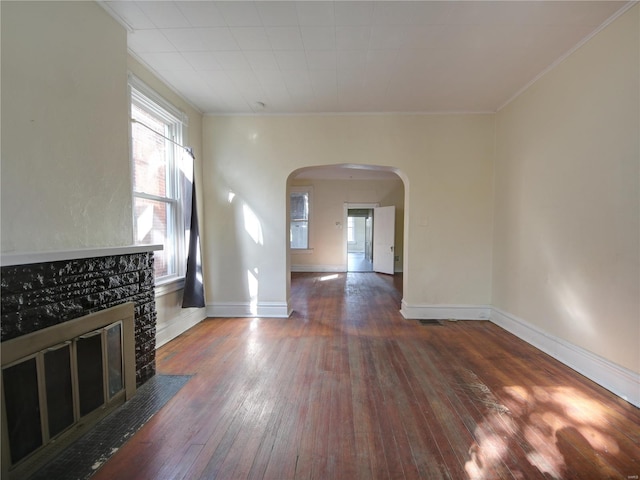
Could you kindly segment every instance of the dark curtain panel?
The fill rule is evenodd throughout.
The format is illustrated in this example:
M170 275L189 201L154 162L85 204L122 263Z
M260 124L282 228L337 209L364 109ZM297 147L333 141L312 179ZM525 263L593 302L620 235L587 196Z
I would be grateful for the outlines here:
M183 298L182 308L196 307L201 308L205 306L200 249L200 241L198 219L196 201L196 191L195 180L193 176L193 164L194 158L192 152L189 151L191 166L190 179L183 175L185 182L183 191L187 194L185 200L185 229L189 232L188 239L188 246L187 265Z

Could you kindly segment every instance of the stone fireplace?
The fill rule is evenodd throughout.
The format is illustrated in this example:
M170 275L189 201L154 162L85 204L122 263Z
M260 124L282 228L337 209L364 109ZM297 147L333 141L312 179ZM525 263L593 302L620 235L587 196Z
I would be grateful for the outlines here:
M84 429L130 397L136 388L155 375L155 343L156 323L153 251L162 248L157 246L136 246L130 247L35 254L3 255L0 280L2 360L3 477L14 478L33 468L30 463L38 464L46 451ZM50 380L57 375L68 386L67 391L52 385ZM30 402L32 422L19 418ZM5 447L10 436L14 447L12 452ZM31 430L27 439L25 421ZM6 428L7 424L14 426L11 432Z

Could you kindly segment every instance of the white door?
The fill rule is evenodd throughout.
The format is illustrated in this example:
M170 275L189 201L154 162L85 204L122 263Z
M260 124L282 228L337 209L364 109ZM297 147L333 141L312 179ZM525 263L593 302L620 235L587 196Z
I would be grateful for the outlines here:
M374 209L373 236L373 271L393 275L394 273L394 266L395 248L394 244L395 234L395 206L390 206L386 207L378 207Z

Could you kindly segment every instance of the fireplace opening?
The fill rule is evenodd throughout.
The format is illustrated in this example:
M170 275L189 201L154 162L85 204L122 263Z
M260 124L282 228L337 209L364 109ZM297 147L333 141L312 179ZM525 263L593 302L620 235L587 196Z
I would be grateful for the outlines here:
M23 478L41 467L54 452L64 447L84 433L102 417L131 397L136 390L134 331L134 303L126 303L2 343L2 478Z

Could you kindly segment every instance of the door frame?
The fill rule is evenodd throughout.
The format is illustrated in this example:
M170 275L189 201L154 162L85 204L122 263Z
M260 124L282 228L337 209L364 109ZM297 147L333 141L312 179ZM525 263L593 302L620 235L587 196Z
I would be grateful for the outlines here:
M342 225L343 235L343 239L342 243L343 247L343 259L344 271L348 273L348 209L373 209L380 206L379 202L373 203L353 203L345 202L343 205L343 221Z

